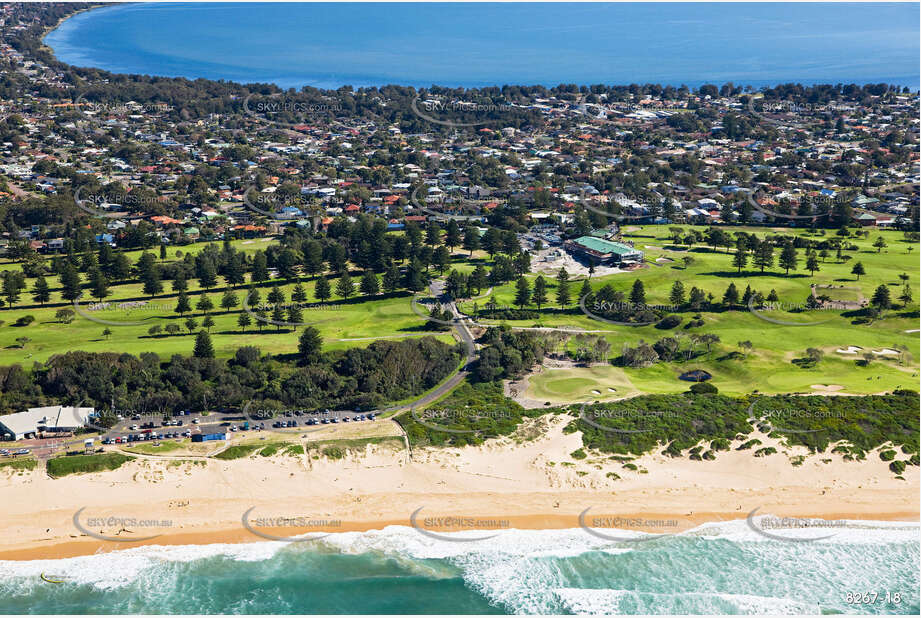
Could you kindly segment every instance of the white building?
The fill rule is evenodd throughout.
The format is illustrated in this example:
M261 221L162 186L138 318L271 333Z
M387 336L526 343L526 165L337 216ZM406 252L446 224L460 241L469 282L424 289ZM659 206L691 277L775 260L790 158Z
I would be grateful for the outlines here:
M74 431L85 427L89 418L95 414L94 408L83 407L48 406L37 408L31 408L26 411L0 416L0 436L8 439L19 440L41 432L65 432Z

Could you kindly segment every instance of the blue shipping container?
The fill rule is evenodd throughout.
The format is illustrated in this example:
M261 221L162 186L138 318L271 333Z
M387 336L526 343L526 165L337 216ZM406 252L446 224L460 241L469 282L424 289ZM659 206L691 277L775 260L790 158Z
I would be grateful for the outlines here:
M226 440L226 433L212 433L210 434L192 434L192 442L198 442L220 440Z

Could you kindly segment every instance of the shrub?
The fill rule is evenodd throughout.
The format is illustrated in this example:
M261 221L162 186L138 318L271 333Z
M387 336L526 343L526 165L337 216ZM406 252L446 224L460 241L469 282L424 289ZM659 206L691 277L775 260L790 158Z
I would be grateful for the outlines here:
M903 473L906 467L906 462L899 460L897 461L892 461L889 466L890 470L899 475Z
M754 456L757 457L763 457L778 453L777 452L776 448L772 447L765 447L767 448L762 448L755 451Z
M676 327L682 323L682 319L679 315L670 314L665 317L659 322L654 326L659 329L671 329Z
M580 448L569 454L574 459L580 460L584 459L588 456L583 449Z
M68 456L53 458L47 461L47 471L53 478L78 473L90 473L116 469L125 463L136 459L119 453L105 453L103 454Z
M338 460L342 459L345 455L343 449L337 446L328 446L322 449L322 453L327 457L334 460Z
M758 439L751 439L738 446L736 450L746 450L763 443Z
M30 314L21 316L16 320L15 325L21 327L27 326L34 322L36 317Z
M710 383L706 382L699 382L692 385L689 390L693 393L698 394L714 394L718 393L718 388L714 385Z
M894 450L888 449L879 453L880 459L883 461L892 461L895 457L897 453Z

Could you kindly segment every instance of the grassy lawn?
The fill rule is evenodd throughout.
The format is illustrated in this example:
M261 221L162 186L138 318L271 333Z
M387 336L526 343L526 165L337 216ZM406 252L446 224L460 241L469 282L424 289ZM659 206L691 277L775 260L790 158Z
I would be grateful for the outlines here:
M140 443L133 445L124 447L125 451L151 455L160 455L179 450L184 447L179 442L172 440L167 440L159 443L159 447L153 443Z
M37 467L38 463L36 459L31 457L20 457L14 459L4 460L0 461L0 470L18 471L20 472L33 470Z
M63 456L49 459L47 463L47 469L50 476L59 477L71 474L97 472L116 469L125 463L135 459L120 453L104 453L102 454L71 456Z
M805 324L798 326L778 324L762 319L743 308L735 311L701 312L704 326L685 329L694 312L682 312L683 323L670 331L648 326L617 326L589 318L576 308L561 313L556 306L543 308L540 320L508 321L509 325L567 327L601 331L611 345L610 357L618 355L622 345L650 344L664 337L711 333L721 337L710 353L686 363L660 363L645 369L619 369L639 391L654 393L684 392L689 383L677 381L678 374L697 367L712 372L714 385L729 393L810 391L813 384L837 384L854 393L873 393L900 387L918 389L919 337L906 331L918 328L918 296L921 291L917 261L918 243L906 243L901 232L873 230L867 239L847 239L859 249L844 253L853 257L849 262L836 263L833 253L813 276L799 269L787 276L776 265L761 274L750 267L739 274L731 265L731 253L696 245L687 252L645 248L671 246L667 226L637 226L623 237L647 252L647 262L665 254L677 261L663 266L649 266L638 271L591 278L595 291L607 283L628 295L635 279L643 280L648 304L668 304L672 284L680 279L687 293L693 285L713 294L718 301L731 281L742 294L747 284L766 295L774 288L782 303L802 304L810 293L810 284L844 286L851 289L818 290L833 298L843 300L869 299L878 285L888 285L893 301L902 291L901 273L907 273L916 300L906 309L896 308L871 323L859 323L849 311L760 311L766 318ZM549 372L534 377L527 397L550 401L566 396L566 390L606 393L609 386L617 389L621 379L597 375L597 370L578 369L579 378L595 383L570 382ZM870 351L900 345L908 346L910 356L901 367L897 360L880 357L866 367L858 365L859 356L839 354L837 349L855 345ZM801 369L790 361L803 356L807 347L822 349L826 357L813 368ZM494 291L500 305L514 305L514 284L507 284ZM850 272L855 262L862 262L867 273L858 280ZM881 234L889 246L880 253L871 244ZM749 340L754 350L742 356L738 342ZM556 281L548 278L550 302L554 302ZM694 262L686 269L679 258L686 254L694 257ZM783 229L784 233L808 235L804 230ZM574 298L582 285L581 279L572 285ZM764 228L748 228L763 238ZM468 301L461 308L471 312L474 303ZM805 264L804 251L800 251L800 268Z

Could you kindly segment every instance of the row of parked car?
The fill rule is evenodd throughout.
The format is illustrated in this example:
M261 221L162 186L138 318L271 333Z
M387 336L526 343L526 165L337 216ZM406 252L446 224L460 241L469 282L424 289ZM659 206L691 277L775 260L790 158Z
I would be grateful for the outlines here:
M309 418L304 421L304 425L309 426L321 424L336 424L340 422L340 418L335 416L327 418ZM366 415L362 414L351 417L345 416L341 417L342 423L351 422L357 422L369 420L375 420L377 414L370 413ZM299 423L295 420L282 420L273 422L272 427L278 428L297 427Z
M133 434L115 437L107 437L102 440L102 444L120 444L139 441L147 441L163 439L177 439L183 437L191 437L192 432L189 430L182 432L166 432L159 434L156 432Z
M16 450L12 452L8 449L0 449L0 456L5 456L3 457L12 456L27 455L31 453L31 450L27 448L22 448Z

